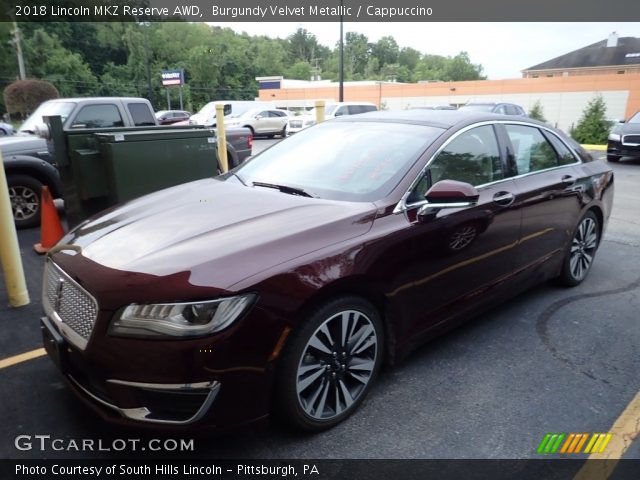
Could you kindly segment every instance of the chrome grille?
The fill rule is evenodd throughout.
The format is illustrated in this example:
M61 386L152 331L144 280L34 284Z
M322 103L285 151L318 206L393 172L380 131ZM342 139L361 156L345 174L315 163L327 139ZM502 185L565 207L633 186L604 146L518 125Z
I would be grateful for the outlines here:
M301 128L302 126L302 121L298 120L291 120L289 123L290 127L295 128Z
M56 322L62 333L68 340L79 348L84 349L91 334L97 317L98 308L97 303L93 297L54 263L49 258L45 264L43 282L42 302L45 313Z

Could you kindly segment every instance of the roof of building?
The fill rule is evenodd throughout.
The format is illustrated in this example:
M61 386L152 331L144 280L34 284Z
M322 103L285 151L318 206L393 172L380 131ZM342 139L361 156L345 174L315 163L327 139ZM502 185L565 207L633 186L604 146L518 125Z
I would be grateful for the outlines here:
M576 68L599 67L631 65L640 65L640 38L632 37L618 37L612 34L609 38L552 59L534 66L522 70L527 71ZM607 46L608 42L610 44L614 43L616 46Z

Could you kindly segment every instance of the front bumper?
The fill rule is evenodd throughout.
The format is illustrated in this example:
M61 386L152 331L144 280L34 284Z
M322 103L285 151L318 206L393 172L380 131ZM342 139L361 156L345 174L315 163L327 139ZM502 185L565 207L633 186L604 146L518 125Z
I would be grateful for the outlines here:
M183 343L185 350L177 354L168 352L160 346L159 342L147 341L148 347L157 350L158 354L148 355L148 363L131 361L125 366L113 353L104 355L95 354L96 347L89 346L85 352L71 344L63 337L53 321L46 316L41 318L41 328L46 351L63 375L68 385L81 400L108 422L129 426L146 427L160 427L164 429L224 429L260 420L268 415L273 370L269 364L263 368L238 366L228 367L218 364L219 369L207 361L200 365L188 359L192 348ZM212 348L197 348L199 357L211 355ZM128 340L107 338L105 350L109 350L109 342ZM167 357L165 362L159 361L162 356Z
M620 141L615 141L609 140L607 146L607 155L613 155L622 157L626 156L631 157L640 157L640 145L632 145L624 144Z

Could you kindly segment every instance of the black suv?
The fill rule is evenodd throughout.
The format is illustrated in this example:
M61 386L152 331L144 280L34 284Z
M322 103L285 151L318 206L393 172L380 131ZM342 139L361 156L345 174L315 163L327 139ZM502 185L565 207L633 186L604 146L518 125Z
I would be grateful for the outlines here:
M494 113L507 115L522 116L527 116L527 115L522 107L518 105L509 103L468 103L458 108L459 110L468 111L473 111Z
M627 122L621 122L614 126L608 138L607 155L608 162L617 162L624 156L640 158L640 112L636 112Z

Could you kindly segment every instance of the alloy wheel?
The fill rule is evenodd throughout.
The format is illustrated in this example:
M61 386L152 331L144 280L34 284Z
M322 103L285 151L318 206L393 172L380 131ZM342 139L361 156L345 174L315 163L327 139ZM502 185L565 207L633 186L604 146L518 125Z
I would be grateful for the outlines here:
M16 185L9 187L9 195L15 221L16 220L26 220L32 218L37 213L39 205L39 199L37 193L27 186Z
M569 263L570 273L578 281L584 279L590 268L598 245L598 232L596 223L593 218L587 216L580 223L572 241Z
M376 364L379 343L373 323L364 313L354 310L345 310L330 317L319 326L307 342L298 365L296 376L296 390L299 404L306 413L315 420L330 420L350 410L365 390L373 376Z

